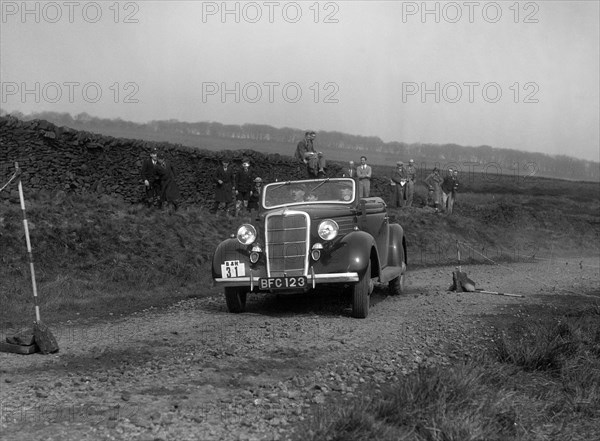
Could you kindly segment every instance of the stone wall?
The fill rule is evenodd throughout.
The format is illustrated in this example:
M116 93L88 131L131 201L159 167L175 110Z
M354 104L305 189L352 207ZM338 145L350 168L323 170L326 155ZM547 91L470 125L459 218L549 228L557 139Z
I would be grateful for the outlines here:
M140 173L142 160L148 156L153 147L159 148L159 155L172 162L176 172L176 180L181 192L182 204L212 205L214 193L213 177L222 157L227 155L235 167L240 167L243 156L249 158L255 172L267 182L278 180L300 179L305 177L305 169L297 164L292 157L275 154L266 155L252 150L223 151L217 152L166 143L117 138L60 127L43 120L23 121L10 116L0 117L0 186L8 181L14 170L14 161L18 162L23 172L21 179L25 188L29 191L49 190L79 193L92 192L119 197L134 204L140 201L144 191ZM327 173L331 176L340 176L341 166L332 162ZM15 187L0 193L0 198L9 198Z

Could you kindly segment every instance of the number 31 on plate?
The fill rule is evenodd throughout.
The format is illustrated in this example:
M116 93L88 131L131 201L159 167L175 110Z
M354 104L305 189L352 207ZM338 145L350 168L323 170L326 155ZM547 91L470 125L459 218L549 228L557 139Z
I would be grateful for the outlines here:
M227 278L232 278L241 277L245 276L245 263L240 263L239 259L234 261L225 261L221 266L222 277Z

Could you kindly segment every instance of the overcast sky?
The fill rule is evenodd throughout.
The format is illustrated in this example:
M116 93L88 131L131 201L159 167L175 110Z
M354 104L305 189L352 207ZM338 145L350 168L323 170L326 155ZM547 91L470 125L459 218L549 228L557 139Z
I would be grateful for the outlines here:
M195 1L111 2L26 2L1 0L0 43L1 107L7 111L35 112L45 110L145 122L152 120L216 121L228 124L252 123L376 136L388 141L482 145L573 156L598 161L600 153L599 1L479 2L379 2L375 1L299 2L205 2Z

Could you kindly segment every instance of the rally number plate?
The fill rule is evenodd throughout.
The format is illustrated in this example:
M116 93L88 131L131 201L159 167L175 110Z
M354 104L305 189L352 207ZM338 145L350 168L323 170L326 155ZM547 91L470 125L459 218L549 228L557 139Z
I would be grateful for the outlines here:
M264 290L271 289L282 289L307 288L307 280L306 276L294 276L290 277L285 277L263 278L259 278L259 288Z
M221 272L223 278L232 278L241 277L245 276L245 264L240 262L238 259L234 261L225 261L221 266Z

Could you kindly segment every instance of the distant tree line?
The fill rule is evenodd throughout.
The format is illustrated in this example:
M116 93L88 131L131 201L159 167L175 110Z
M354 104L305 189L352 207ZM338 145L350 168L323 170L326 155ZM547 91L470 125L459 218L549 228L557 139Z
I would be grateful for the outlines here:
M384 142L378 137L353 135L332 131L321 131L318 135L318 146L334 158L357 158L361 155L367 155L372 164L392 164L401 159L406 161L411 158L429 168L435 165L458 164L462 170L484 171L485 167L501 167L504 174L514 173L520 176L531 175L577 180L600 181L600 163L575 158L564 155L552 155L500 148L484 145L476 147L467 147L455 144L436 144L422 143ZM286 154L292 155L295 144L303 137L304 129L286 127L280 128L258 124L229 125L216 122L198 122L190 123L172 119L145 123L137 123L120 119L97 118L84 113L73 116L67 113L46 112L24 115L17 112L10 114L22 120L44 119L57 125L70 127L76 129L102 133L105 129L122 130L140 134L140 138L144 138L143 134L160 133L163 137L171 135L176 139L182 137L204 137L261 142L270 142L291 144L290 149Z

